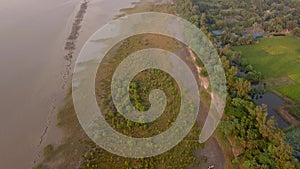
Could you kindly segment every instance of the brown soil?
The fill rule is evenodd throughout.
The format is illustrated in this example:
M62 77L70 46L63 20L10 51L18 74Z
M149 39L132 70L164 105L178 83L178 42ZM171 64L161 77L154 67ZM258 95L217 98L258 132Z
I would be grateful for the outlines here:
M289 123L293 125L295 127L300 127L300 121L298 121L295 117L291 115L287 109L289 107L285 106L282 106L278 108L277 107L276 112Z
M201 156L199 155L206 157L206 158L199 159L200 161L200 166L192 169L207 169L210 165L214 165L216 169L223 169L225 165L225 158L222 150L219 144L216 139L217 138L211 137L206 143L205 141L204 148L200 150L199 149L196 153L196 156Z
M235 138L229 137L228 136L228 140L231 146L232 152L235 158L236 157L237 157L243 153L243 149L237 145L237 144L234 139Z
M202 71L203 67L197 66L196 65L197 72L199 76L199 78L201 82L201 86L207 90L209 86L209 78L207 77L200 76L200 72ZM192 51L190 48L188 48L189 54L192 58L194 62L196 60L196 56Z

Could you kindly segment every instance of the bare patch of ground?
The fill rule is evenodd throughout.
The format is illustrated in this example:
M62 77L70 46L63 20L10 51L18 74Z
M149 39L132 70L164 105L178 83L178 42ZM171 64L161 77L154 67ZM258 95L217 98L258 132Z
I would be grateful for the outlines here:
M300 121L295 118L295 117L291 115L287 109L289 108L285 105L285 106L278 107L276 110L277 113L285 120L289 123L293 125L295 127L300 127Z
M210 165L214 165L216 169L223 169L225 165L225 158L223 153L218 153L221 152L222 152L222 150L219 144L215 138L213 137L206 142L205 143L203 149L196 151L195 155L201 159L199 159L200 165L197 167L193 167L190 169L207 169Z

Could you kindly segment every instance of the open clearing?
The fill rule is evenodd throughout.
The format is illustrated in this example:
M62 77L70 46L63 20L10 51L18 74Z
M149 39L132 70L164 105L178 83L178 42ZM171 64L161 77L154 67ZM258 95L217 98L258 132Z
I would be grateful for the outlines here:
M259 43L252 45L233 47L233 50L241 52L243 58L245 58L249 64L253 65L256 70L261 72L265 78L268 85L269 89L274 89L295 101L300 102L300 40L294 37L290 36L283 36L281 37L275 37L260 39ZM281 83L282 79L287 79L294 82L294 84L280 83L280 86L274 85L268 83L268 79L274 79Z

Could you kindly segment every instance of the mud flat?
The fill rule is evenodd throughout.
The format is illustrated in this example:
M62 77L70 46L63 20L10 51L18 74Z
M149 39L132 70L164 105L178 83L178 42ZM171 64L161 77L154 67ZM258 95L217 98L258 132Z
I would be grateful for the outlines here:
M108 0L92 0L86 1L82 0L47 0L43 1L33 0L25 1L19 0L3 1L0 8L1 29L0 27L0 76L1 80L0 87L0 105L1 109L0 114L0 168L30 168L40 160L41 149L50 143L59 144L63 133L56 126L56 115L60 107L63 103L63 99L67 91L65 86L69 85L72 68L81 47L90 35L119 13L119 9L131 6L132 1L117 0L112 2Z

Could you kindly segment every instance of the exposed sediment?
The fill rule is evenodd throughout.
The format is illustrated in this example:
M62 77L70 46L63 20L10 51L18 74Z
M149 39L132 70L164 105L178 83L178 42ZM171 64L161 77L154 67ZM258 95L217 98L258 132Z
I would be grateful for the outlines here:
M84 0L81 4L79 10L76 15L69 35L65 43L64 50L65 48L66 53L64 57L65 62L65 66L64 71L62 74L62 78L63 80L62 85L62 89L65 89L68 84L70 75L71 73L74 52L76 48L76 40L77 40L79 36L79 32L81 28L81 24L84 18L84 16L87 10L88 5L88 1ZM38 147L41 147L47 134L48 130L51 125L51 120L50 118L52 115L57 109L57 107L53 104L51 109L48 115L47 121L40 137L40 139ZM33 162L35 166L41 157L40 153L39 152L38 155L34 161ZM54 98L53 103L56 101Z
M292 115L290 113L288 110L287 106L280 106L282 107L278 107L276 110L277 113L285 120L289 123L291 124L295 127L300 127L300 121L298 120Z
M76 40L77 40L79 36L79 32L81 28L81 24L83 20L88 7L88 1L84 0L81 4L78 12L75 17L75 19L73 23L72 28L68 37L65 43L64 50L65 48L66 54L64 57L66 63L64 64L66 65L65 70L63 74L63 83L62 87L64 90L68 83L68 79L69 79L72 67L72 64L74 52L76 48Z
M201 82L201 86L207 90L209 86L209 79L208 77L204 77L200 75L201 71L202 71L203 67L197 66L199 65L196 65L197 71L199 75L200 76L198 76ZM193 60L194 61L196 61L196 57L197 57L192 51L189 47L188 49L189 53Z
M39 150L40 148L41 147L44 140L47 134L48 130L51 125L51 117L53 113L57 110L57 108L54 104L52 104L50 112L48 114L47 120L45 126L41 135L40 138L39 144L37 146ZM33 166L35 166L40 158L41 158L41 152L39 152L33 162ZM53 99L53 103L57 100L55 99Z

